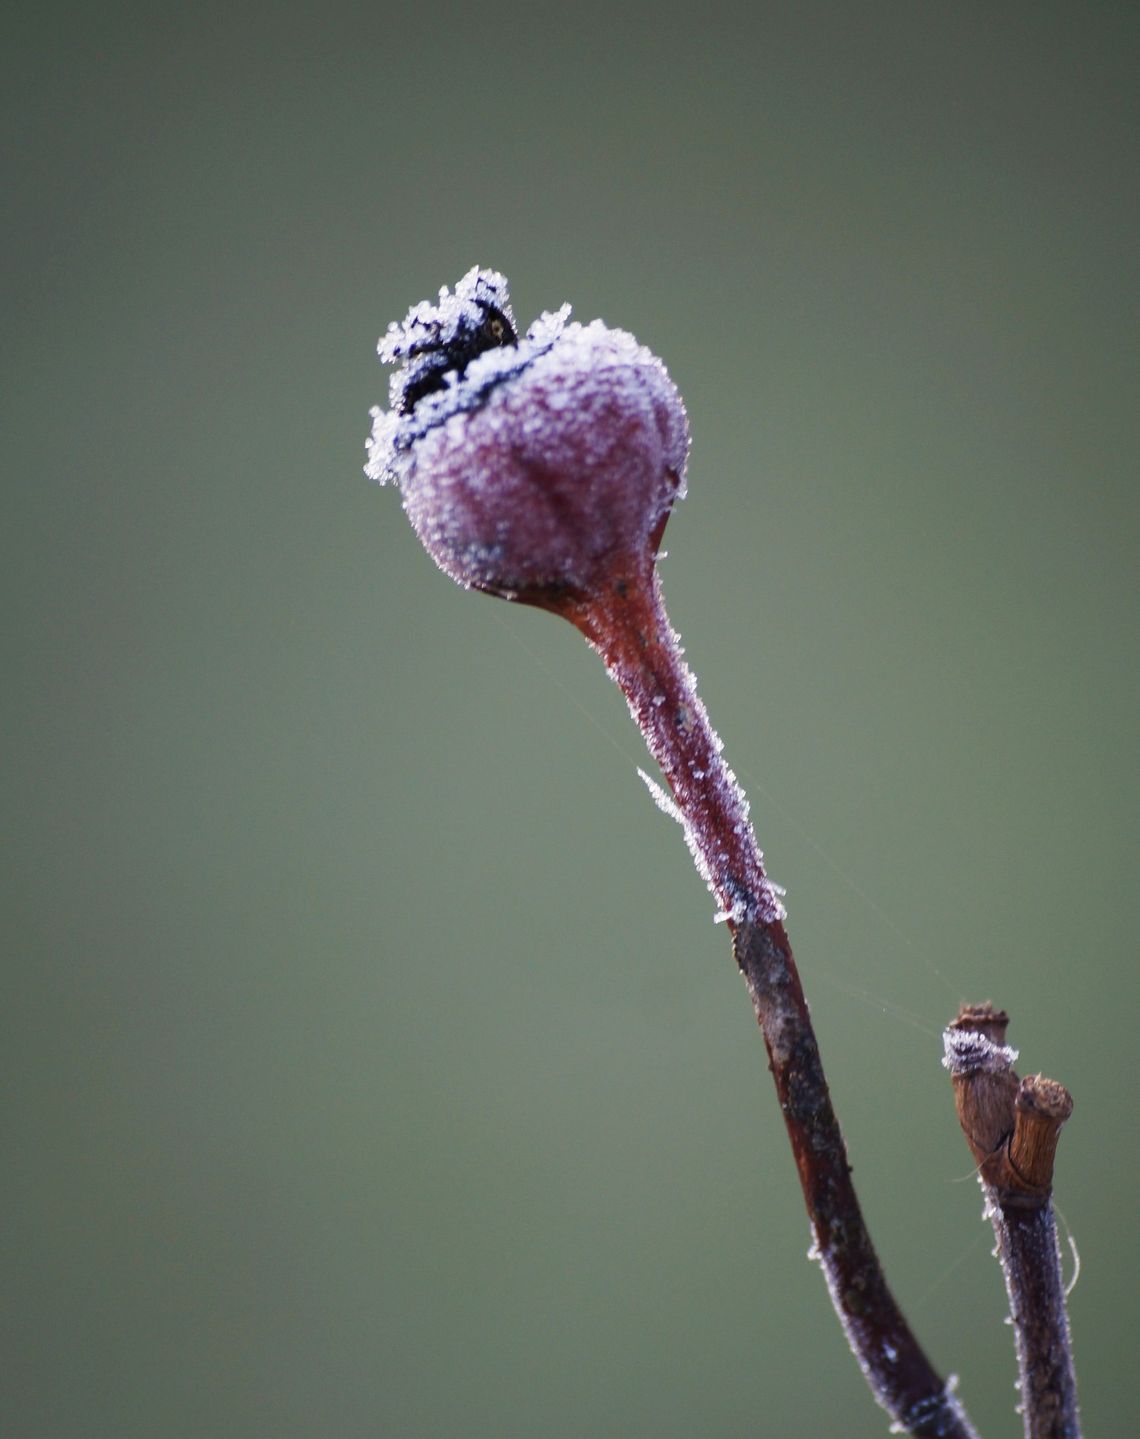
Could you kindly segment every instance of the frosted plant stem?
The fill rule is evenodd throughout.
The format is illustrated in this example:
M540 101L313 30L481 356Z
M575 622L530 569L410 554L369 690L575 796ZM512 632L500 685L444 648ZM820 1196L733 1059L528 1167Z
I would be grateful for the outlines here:
M997 1238L996 1253L1003 1271L1015 1335L1025 1439L1082 1439L1053 1205L1049 1201L1029 1210L1003 1203L984 1183L988 1212Z
M669 785L695 859L715 895L732 932L736 959L746 982L763 1036L814 1235L814 1251L824 1270L833 1305L874 1397L893 1418L895 1431L936 1439L978 1439L950 1384L938 1376L913 1335L887 1285L857 1202L842 1135L831 1102L810 1017L785 927L778 892L767 878L742 791L726 763L666 615L656 572L649 566L633 573L617 570L587 598L568 604L562 596L557 605L602 654Z
M993 1226L997 1242L995 1252L1003 1272L1015 1338L1025 1439L1082 1439L1069 1327L1051 1195L1055 1155L1061 1129L1073 1111L1072 1097L1061 1084L1037 1074L1019 1080L1012 1067L1018 1053L1004 1043L1009 1015L986 1004L964 1006L944 1033L945 1067L950 1071L959 1121L977 1165L985 1203L984 1213Z

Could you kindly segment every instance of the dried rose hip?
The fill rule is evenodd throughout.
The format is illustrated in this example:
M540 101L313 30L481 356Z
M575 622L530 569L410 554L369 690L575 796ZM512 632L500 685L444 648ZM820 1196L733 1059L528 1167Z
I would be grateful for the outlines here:
M629 334L595 321L588 325L568 322L569 306L540 318L520 340L502 275L475 268L436 303L412 307L402 325L392 325L378 348L383 361L403 364L390 380L390 412L375 410L367 473L381 482L398 481L411 523L437 564L460 584L553 608L591 591L606 573L652 562L672 503L682 493L689 438L684 404L661 362Z

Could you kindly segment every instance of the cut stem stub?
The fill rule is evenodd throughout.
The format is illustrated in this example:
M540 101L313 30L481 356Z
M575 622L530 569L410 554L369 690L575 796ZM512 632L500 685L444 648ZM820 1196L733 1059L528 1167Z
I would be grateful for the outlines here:
M984 1214L993 1225L1014 1331L1025 1439L1080 1439L1081 1429L1066 1303L1052 1200L1053 1166L1061 1128L1072 1112L1073 1100L1064 1086L1037 1074L1019 1081L1011 1066L1018 1054L1004 1043L1009 1015L988 1004L964 1006L944 1034L945 1064L951 1075L959 1121L975 1160L985 1200Z

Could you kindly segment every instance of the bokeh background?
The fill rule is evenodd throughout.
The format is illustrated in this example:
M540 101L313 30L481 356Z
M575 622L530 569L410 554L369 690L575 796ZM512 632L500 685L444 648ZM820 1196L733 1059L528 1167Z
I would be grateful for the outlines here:
M862 1196L891 1280L922 1338L988 1435L1019 1432L1003 1292L942 1068L939 1031L963 997L1007 1005L1023 1063L1069 1083L1077 1105L1060 1150L1058 1200L1084 1265L1070 1311L1089 1433L1136 1433L1137 1148L1127 1096L1136 1036L1136 9L1122 5L217 5L15 6L4 22L4 709L5 1420L14 1437L877 1435L886 1432L829 1309L749 1004L680 837L640 785L641 743L594 655L558 620L461 593L432 568L388 493L361 476L369 407L387 395L373 345L387 322L479 261L508 273L521 322L564 301L631 330L663 356L686 397L694 435L689 494L667 534L666 595L780 882Z

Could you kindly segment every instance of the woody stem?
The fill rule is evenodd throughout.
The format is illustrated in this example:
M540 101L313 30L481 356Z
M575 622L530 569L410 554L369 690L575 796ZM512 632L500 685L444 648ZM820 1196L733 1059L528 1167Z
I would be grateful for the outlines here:
M752 999L793 1152L815 1241L834 1307L876 1399L908 1434L946 1439L978 1439L962 1407L925 1356L887 1286L852 1185L845 1145L831 1101L808 1008L784 924L777 890L767 878L743 794L726 762L666 614L655 567L618 566L589 596L561 608L603 656L669 786L697 864L716 897L733 936L735 955Z

